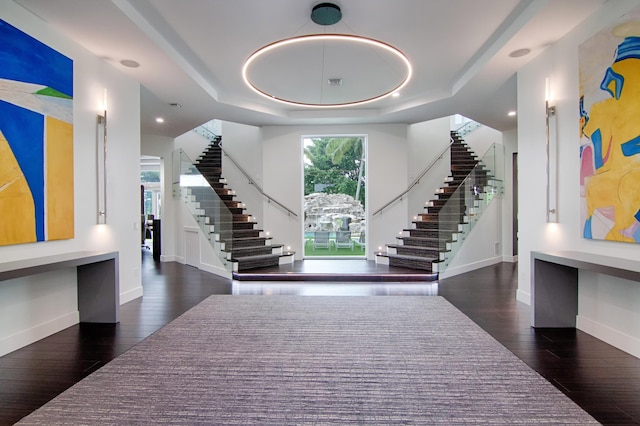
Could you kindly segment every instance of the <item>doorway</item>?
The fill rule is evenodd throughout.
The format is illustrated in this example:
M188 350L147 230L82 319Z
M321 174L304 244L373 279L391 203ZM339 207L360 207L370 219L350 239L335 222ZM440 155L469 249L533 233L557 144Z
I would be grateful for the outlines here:
M160 157L148 156L141 156L140 163L141 205L141 238L142 248L152 251L154 258L159 258L160 252L160 221L162 214L162 187L161 183L162 169L162 160Z
M303 210L304 214L303 229L303 243L304 258L364 258L366 254L366 179L367 175L366 164L366 135L331 135L329 136L303 136Z

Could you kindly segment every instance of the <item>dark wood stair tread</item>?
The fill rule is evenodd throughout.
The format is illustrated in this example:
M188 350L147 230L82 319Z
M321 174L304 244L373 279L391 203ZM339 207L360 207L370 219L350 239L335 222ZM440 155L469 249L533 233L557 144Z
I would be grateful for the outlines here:
M426 262L434 262L438 259L434 258L406 255L390 254L387 253L382 255L385 256L389 258L400 259L413 261Z
M231 261L238 262L254 261L256 260L267 259L278 258L286 256L294 255L293 251L281 254L264 254L260 255L238 256L232 256Z

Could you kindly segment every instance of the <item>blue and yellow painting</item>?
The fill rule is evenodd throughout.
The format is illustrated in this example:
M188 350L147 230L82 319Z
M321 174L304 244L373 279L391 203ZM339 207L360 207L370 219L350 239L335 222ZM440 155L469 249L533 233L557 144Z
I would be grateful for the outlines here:
M581 137L580 156L581 221L583 238L636 243L640 243L640 7L626 15L615 25L598 33L580 46L579 54L580 66L580 97L579 101Z
M0 19L0 115L0 246L50 240L74 238L73 115L73 61L67 57Z

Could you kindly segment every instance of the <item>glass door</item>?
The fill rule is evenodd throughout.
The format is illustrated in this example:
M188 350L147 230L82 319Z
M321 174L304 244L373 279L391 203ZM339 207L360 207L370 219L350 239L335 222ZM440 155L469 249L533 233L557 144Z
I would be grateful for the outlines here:
M303 136L304 186L304 258L361 258L365 256L366 234L366 137L362 135L354 136Z

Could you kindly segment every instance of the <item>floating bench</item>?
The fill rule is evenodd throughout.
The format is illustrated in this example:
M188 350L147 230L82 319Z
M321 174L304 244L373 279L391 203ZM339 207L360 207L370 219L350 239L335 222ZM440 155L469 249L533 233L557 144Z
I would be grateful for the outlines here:
M119 285L118 252L96 252L84 251L67 253L31 259L0 263L0 281L23 277L61 269L76 267L77 271L78 305L80 322L103 323L119 323Z
M635 260L623 259L596 254L572 251L545 252L531 251L531 299L532 327L565 328L575 328L578 311L578 270L584 270L599 273L634 281L640 281L640 262Z

